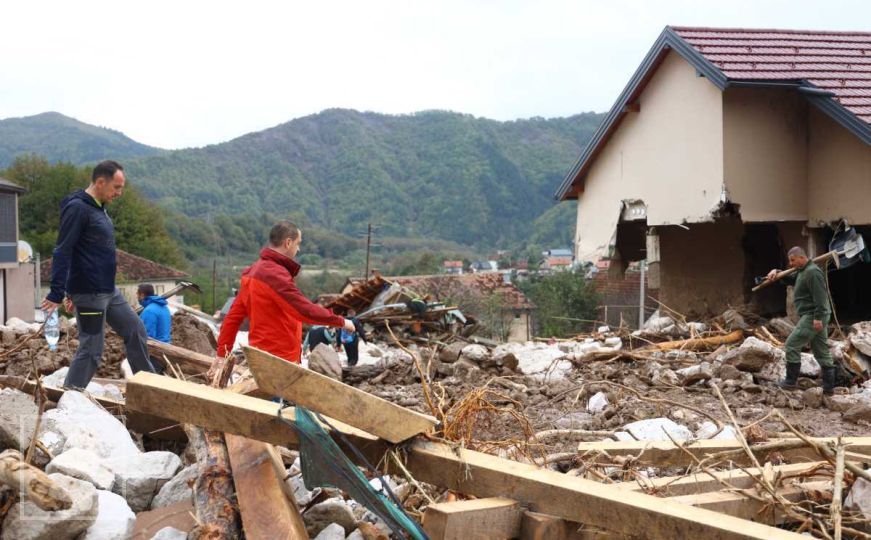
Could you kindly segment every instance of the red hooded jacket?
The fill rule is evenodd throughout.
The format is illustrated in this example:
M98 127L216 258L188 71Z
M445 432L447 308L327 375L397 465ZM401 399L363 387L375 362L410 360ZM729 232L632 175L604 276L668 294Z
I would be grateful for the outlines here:
M300 363L303 323L340 327L344 325L344 319L325 308L309 301L296 286L294 280L300 269L300 264L270 248L263 248L260 253L260 259L242 273L240 290L222 324L218 340L217 355L223 357L232 350L238 329L247 316L250 323L249 344L291 362Z

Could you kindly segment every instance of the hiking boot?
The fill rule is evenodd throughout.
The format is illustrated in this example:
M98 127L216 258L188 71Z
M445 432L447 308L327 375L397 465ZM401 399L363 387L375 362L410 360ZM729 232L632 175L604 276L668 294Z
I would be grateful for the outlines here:
M797 380L800 372L801 364L798 362L788 362L786 365L786 377L777 384L781 389L788 390L792 390L797 389Z
M833 365L832 367L822 367L822 382L823 394L828 395L834 395L836 369Z

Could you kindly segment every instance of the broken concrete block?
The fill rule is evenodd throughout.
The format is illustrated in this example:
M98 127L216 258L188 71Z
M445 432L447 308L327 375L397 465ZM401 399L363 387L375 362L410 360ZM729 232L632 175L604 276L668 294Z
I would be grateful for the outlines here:
M35 431L38 408L32 396L11 388L3 388L0 392L0 448L12 448L17 449L23 453L26 452Z
M439 358L442 362L450 364L458 360L462 351L467 345L466 343L461 341L449 344L440 351Z
M710 363L706 362L700 364L681 369L675 372L682 386L688 386L695 383L713 378L713 371Z
M333 498L317 504L310 508L303 516L307 531L310 537L315 537L322 531L332 524L339 524L343 529L345 534L348 534L356 528L356 521L352 509L340 498Z
M871 482L870 482L861 477L856 479L847 496L844 501L843 509L859 513L864 517L867 522L871 521Z
M604 392L598 392L589 399L586 409L588 413L597 413L603 411L609 404L608 398Z
M152 501L150 508L155 509L171 505L180 502L192 500L192 483L199 474L200 468L198 464L194 464L184 468L165 484L161 487L159 491Z
M490 356L487 348L482 345L476 344L471 344L464 347L460 355L460 359L464 359L479 364Z
M4 520L0 540L73 540L95 522L98 512L98 498L97 489L90 483L60 474L49 474L50 479L69 494L73 502L72 508L54 512L42 510L33 503L26 500L14 504Z
M102 464L100 457L92 451L79 448L72 448L55 457L46 467L45 471L50 474L55 472L92 483L98 490L111 490L115 479L114 473Z
M310 370L320 373L336 380L342 381L342 367L341 362L337 353L333 348L325 344L321 343L308 355L308 365Z
M857 401L843 413L842 418L847 421L856 422L862 421L871 422L871 400L865 399L864 398Z
M670 440L666 433L676 440L688 440L694 435L689 429L666 418L654 418L637 421L623 426L623 430L632 434L637 440Z
M178 456L171 452L160 451L118 456L106 460L106 466L114 472L115 480L112 491L124 497L134 511L139 512L147 510L154 496L165 483L172 479L181 466L181 461Z
M66 391L59 400L56 408L45 412L40 425L39 438L56 456L80 444L89 450L94 451L102 458L106 459L123 455L141 454L126 428L119 420L78 391ZM68 440L72 441L70 445L65 444Z
M313 540L345 540L345 529L340 525L336 523L332 523L322 530Z
M122 497L109 491L98 490L98 511L95 522L76 540L127 540L132 534L136 519L136 516Z
M738 347L727 352L722 359L722 363L726 365L732 365L742 371L753 372L753 373L761 371L766 365L777 362L782 362L784 357L784 353L770 344L754 337L749 337Z

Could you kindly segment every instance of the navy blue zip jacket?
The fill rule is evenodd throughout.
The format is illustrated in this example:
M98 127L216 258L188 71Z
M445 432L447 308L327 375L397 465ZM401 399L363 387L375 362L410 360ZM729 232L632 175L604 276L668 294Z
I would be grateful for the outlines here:
M65 293L109 293L115 290L116 258L116 249L114 237L114 226L104 207L99 206L94 199L82 189L65 197L61 202L61 216L57 243L53 253L51 268L51 285L47 299L58 304L63 300Z

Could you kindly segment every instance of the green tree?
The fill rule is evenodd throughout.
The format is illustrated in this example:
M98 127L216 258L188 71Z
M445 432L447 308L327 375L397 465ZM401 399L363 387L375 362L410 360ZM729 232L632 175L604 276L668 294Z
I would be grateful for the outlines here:
M537 307L535 315L537 334L549 337L560 337L575 334L588 328L590 323L586 322L595 318L599 297L592 287L592 282L587 281L581 272L571 271L563 271L545 276L534 276L527 281L519 283L519 287Z

